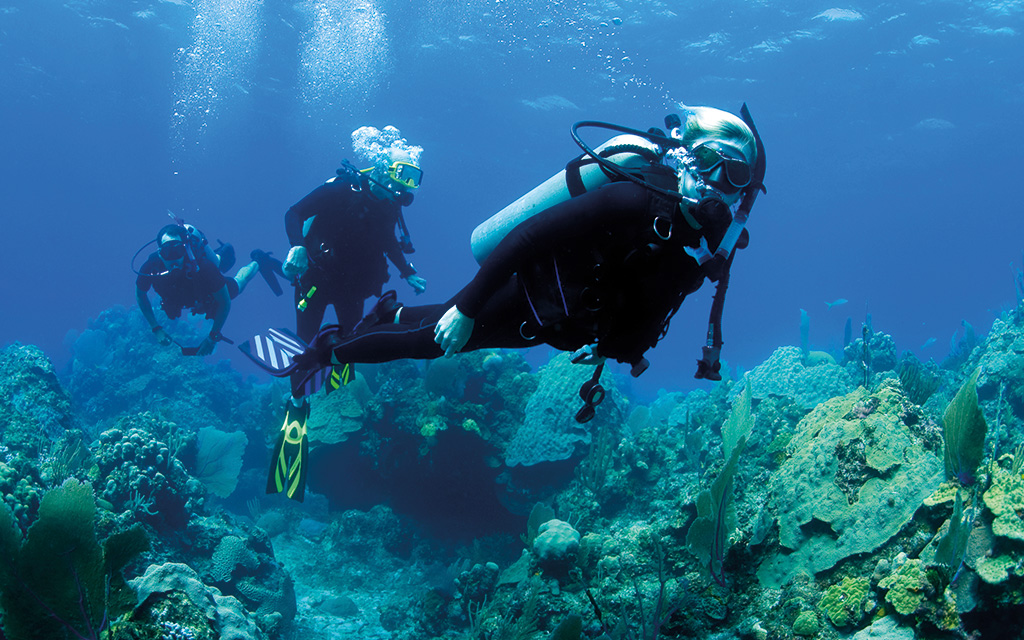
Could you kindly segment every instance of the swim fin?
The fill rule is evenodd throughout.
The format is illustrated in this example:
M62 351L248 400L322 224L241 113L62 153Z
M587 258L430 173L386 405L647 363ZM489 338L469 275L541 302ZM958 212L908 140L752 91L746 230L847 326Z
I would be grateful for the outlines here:
M218 265L219 271L226 273L234 266L236 259L234 248L230 243L226 244L218 239L218 247L213 251L218 257L219 264Z
M251 259L257 263L260 274L267 283L269 287L276 296L281 296L283 292L282 288L277 279L278 275L284 277L281 261L271 257L271 252L267 252L257 249L252 251L250 255Z
M350 363L342 364L332 365L326 386L326 393L329 393L342 387L350 383L355 378L355 369L354 364Z
M306 426L310 410L309 401L305 401L297 408L289 399L286 403L285 418L272 457L268 478L266 493L270 494L284 492L288 498L302 502L304 497L309 449Z

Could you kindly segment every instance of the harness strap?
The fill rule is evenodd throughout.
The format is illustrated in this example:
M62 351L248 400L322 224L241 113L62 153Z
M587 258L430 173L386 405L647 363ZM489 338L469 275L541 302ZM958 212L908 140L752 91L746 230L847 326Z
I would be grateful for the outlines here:
M565 169L565 178L567 188L571 197L576 197L586 192L581 173L581 167L585 164L590 164L594 161L584 160L585 156L581 155L567 162Z

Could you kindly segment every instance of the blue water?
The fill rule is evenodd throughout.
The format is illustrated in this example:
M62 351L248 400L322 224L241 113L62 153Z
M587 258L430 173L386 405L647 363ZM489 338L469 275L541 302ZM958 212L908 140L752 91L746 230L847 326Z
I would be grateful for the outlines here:
M412 260L429 285L420 302L442 302L476 271L467 240L477 224L562 167L577 152L568 127L581 119L606 120L638 128L657 126L683 102L736 110L747 101L767 146L767 193L758 200L749 225L752 246L738 255L726 307L724 360L738 370L756 367L779 345L799 343L800 308L809 313L813 348L841 347L844 322L851 317L856 335L865 318L923 359L946 357L951 337L965 320L982 332L1015 295L1011 264L1020 269L1022 257L1020 111L1024 105L1023 6L1019 1L910 3L565 1L314 0L299 2L220 0L102 1L0 0L0 301L0 341L38 344L58 363L67 358L65 336L111 305L135 303L130 257L174 212L247 255L255 247L286 253L283 213L351 155L349 132L362 125L396 125L411 143L423 146L424 185L406 216L418 250ZM653 367L636 382L638 392L694 388L692 374L703 340L712 290L709 285L686 301L665 342L648 355ZM266 326L293 323L291 301L273 297L258 280L236 303L223 333L241 340ZM250 371L227 344L215 353ZM412 292L395 279L403 299Z

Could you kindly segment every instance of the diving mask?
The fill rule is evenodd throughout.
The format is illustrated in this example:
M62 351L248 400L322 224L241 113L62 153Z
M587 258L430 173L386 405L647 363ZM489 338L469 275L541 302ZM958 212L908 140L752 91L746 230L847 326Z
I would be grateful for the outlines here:
M176 261L185 257L187 252L184 242L179 241L172 241L161 245L158 250L159 256L164 260L170 262Z
M724 193L733 193L748 186L752 178L751 168L741 152L737 148L715 141L699 144L690 151L694 161L694 167L701 175L711 178L707 181ZM721 168L725 178L724 182L720 178L709 176L714 172Z
M399 185L407 189L417 189L421 183L423 172L419 167L412 163L401 161L397 161L388 166L388 175L390 179Z

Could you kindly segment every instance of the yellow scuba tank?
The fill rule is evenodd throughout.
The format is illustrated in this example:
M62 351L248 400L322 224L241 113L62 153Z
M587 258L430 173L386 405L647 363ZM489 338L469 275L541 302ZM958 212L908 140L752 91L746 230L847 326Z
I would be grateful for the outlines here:
M567 170L564 169L498 212L475 228L471 236L471 246L474 257L481 264L504 237L516 226L537 213L572 197ZM659 161L664 152L656 143L637 135L625 134L616 136L597 147L594 151L623 169L638 169ZM611 179L607 172L596 162L584 162L577 165L583 191L590 191L608 183Z

